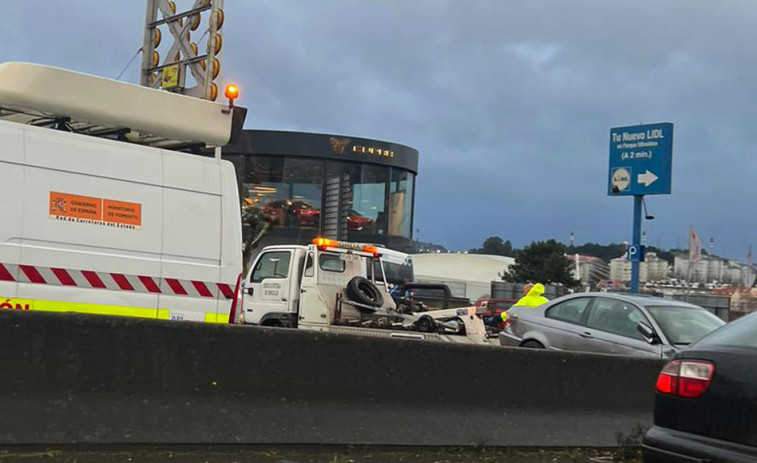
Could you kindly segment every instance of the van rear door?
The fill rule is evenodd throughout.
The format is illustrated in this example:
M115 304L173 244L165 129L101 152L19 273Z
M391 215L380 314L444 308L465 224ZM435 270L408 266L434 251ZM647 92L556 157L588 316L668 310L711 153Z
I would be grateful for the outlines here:
M19 303L22 308L21 301L13 301L9 300L17 297L18 264L20 264L22 228L24 208L22 192L24 184L23 164L24 160L24 148L23 131L19 129L17 124L0 121L0 171L3 175L3 198L0 202L0 299L0 309L6 309Z

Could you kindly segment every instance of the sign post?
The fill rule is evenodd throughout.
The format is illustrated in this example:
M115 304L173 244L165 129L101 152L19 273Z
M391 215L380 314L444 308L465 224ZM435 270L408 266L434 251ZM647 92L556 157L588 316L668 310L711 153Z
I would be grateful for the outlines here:
M610 151L608 185L608 196L634 196L634 208L632 242L627 251L627 258L632 262L631 283L631 293L637 293L639 289L639 265L644 259L645 248L641 244L642 207L645 195L654 194L671 194L673 126L671 122L624 127L612 128L610 135Z
M641 246L640 243L641 229L642 223L641 214L643 195L634 195L634 202L633 226L632 237L632 243L631 247L636 251L631 261L631 287L630 289L632 293L638 293L639 291Z

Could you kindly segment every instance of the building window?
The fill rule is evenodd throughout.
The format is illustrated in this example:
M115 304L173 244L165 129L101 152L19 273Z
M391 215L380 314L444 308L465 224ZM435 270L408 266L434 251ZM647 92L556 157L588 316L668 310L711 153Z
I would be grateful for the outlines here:
M390 216L389 214L388 235L407 237L412 238L412 224L414 185L414 175L408 171L397 169L392 169L392 175L390 187L389 202Z
M323 223L325 236L354 241L374 241L375 235L387 235L387 191L389 180L389 167L354 163L329 161L326 182L326 203Z
M347 216L347 226L349 234L364 234L364 233L385 235L387 222L386 209L386 194L388 179L388 168L384 167L368 165L361 165L359 178L354 178L351 186L352 194L352 207Z
M294 234L299 235L298 229L312 229L308 234L316 234L320 227L323 177L324 173L324 161L316 159L259 155L248 157L243 192L243 196L247 207L253 207L271 217L275 228L291 229Z
M288 199L288 189L284 182L283 176L284 166L284 158L268 156L251 156L247 158L244 189L246 194L246 203L271 213L269 209ZM275 213L277 224L283 223L284 218Z
M292 220L296 226L304 228L313 228L318 229L320 225L323 177L324 173L324 162L320 160L297 158L287 158L284 167L284 179L290 190L289 195L292 211Z

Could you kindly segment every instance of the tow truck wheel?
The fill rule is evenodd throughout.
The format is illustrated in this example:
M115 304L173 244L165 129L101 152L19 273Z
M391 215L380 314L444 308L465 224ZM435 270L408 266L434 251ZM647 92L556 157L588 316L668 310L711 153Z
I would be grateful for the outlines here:
M284 327L283 323L281 321L274 319L269 319L261 323L261 326L274 327Z
M417 322L417 327L420 332L430 333L436 330L436 323L431 317L427 316L422 316Z

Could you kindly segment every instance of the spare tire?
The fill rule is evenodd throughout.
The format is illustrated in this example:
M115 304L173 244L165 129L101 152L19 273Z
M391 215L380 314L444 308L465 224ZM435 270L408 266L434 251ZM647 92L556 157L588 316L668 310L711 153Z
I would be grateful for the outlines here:
M383 297L376 285L366 278L357 276L351 279L347 285L347 293L350 298L357 302L374 307L379 307L383 305Z

